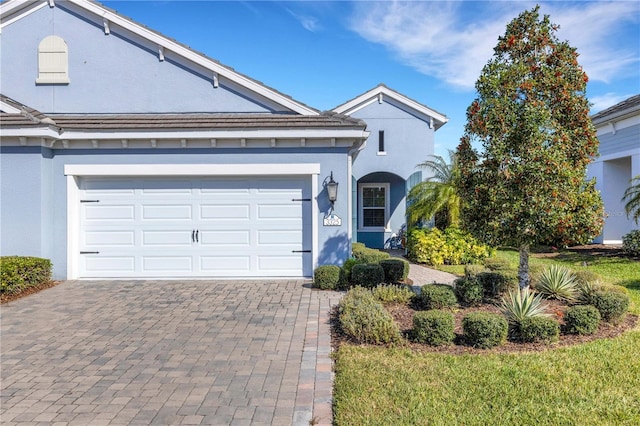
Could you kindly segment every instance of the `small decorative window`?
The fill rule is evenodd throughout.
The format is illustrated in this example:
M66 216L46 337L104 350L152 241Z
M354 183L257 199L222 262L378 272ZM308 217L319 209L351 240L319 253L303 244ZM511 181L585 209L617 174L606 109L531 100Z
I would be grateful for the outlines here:
M41 41L38 47L38 77L35 82L38 84L68 84L70 81L68 75L68 51L66 42L61 38L57 36L48 36Z
M389 183L365 183L360 185L360 222L359 224L361 230L381 231L386 229L389 216Z
M379 132L378 143L379 147L378 148L378 152L385 152L384 135L384 130L380 130Z

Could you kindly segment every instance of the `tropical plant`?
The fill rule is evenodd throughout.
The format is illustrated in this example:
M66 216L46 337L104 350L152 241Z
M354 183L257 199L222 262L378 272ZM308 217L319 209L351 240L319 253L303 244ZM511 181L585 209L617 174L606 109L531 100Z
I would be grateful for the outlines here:
M510 23L494 49L494 56L485 66L476 84L477 96L467 110L467 124L457 151L457 161L459 169L458 193L464 201L461 207L461 220L464 228L488 244L515 246L520 251L519 284L522 289L529 285L529 248L534 244L551 241L564 245L587 242L600 233L602 227L603 204L594 182L586 180L586 167L598 153L598 139L589 115L589 102L586 96L587 76L577 61L578 52L565 41L560 41L556 35L558 27L551 23L548 15L541 18L537 7L522 13ZM473 145L482 147L478 151Z
M427 160L416 166L432 171L433 175L413 187L408 194L408 200L407 216L409 225L414 225L422 221L430 219L440 212L447 212L447 222L443 229L449 226L457 226L459 222L461 200L458 194L455 183L459 173L455 152L449 150L450 161L448 165L441 156L430 156L434 159Z
M640 230L633 230L624 235L622 239L623 243L623 250L631 255L640 256Z
M566 267L554 264L544 269L538 278L535 283L535 290L548 298L569 301L575 301L579 295L579 291L576 278L572 271Z
M503 297L500 306L504 315L510 323L515 325L520 324L524 318L540 316L550 316L545 311L546 307L543 301L542 296L532 291L528 288L523 289L519 288L515 291L509 291L507 298Z
M626 200L625 209L627 216L628 217L634 220L636 224L640 223L640 175L637 175L630 180L630 186L626 190L623 196L622 201Z

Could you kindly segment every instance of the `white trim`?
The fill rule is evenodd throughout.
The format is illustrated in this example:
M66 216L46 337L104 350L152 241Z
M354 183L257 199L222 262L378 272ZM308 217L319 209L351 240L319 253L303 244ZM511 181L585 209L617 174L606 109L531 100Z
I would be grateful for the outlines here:
M353 160L351 151L348 156L347 163L347 188L348 198L347 207L347 233L350 245L353 237L352 220L353 215L352 184L352 164ZM348 252L351 253L351 251Z
M619 245L623 244L622 240L603 240L603 243L601 244L608 245Z
M77 279L79 267L78 261L79 251L79 242L80 238L79 233L80 217L79 204L79 182L75 176L67 175L67 182L67 257L67 280Z
M378 151L377 154L379 156L386 156L387 154L387 152L385 151Z
M79 275L78 257L79 253L79 228L80 224L79 199L79 176L102 176L106 177L125 176L135 177L148 176L227 176L242 175L246 176L267 175L278 175L282 176L293 175L309 175L311 179L312 203L311 210L312 232L312 273L317 266L319 254L318 249L318 206L317 202L318 178L320 167L319 163L298 163L294 164L223 164L219 165L205 164L162 164L110 165L68 164L64 166L64 173L67 177L67 280L77 279Z
M358 232L390 232L390 183L386 182L367 182L365 183L358 183ZM384 217L385 223L384 227L365 227L363 224L364 212L363 199L363 188L385 188L385 198Z
M380 102L380 96L384 94L387 97L403 104L417 112L432 118L439 122L440 126L448 122L449 119L444 115L401 94L383 85L378 85L377 87L333 109L334 112L341 114L350 115L354 113L376 101Z
M8 15L21 8L27 6L34 4L31 0L19 0L12 2L7 2L0 5L0 14L3 18L0 24L0 30L7 26L38 10L43 8L47 6L47 2L40 3L33 7L23 12L8 20L4 20L4 16Z
M636 110L634 115L629 115L615 119L603 122L596 125L597 135L599 136L610 133L614 135L621 130L630 127L635 126L640 124L640 110Z
M0 110L1 110L6 113L11 114L18 114L22 111L19 109L14 107L3 101L0 101Z
M594 160L592 164L600 162L613 160L621 158L629 157L635 155L640 154L640 146L638 148L610 154L600 156Z
M64 174L68 176L195 176L237 176L274 175L318 175L320 171L320 163L296 163L294 164L68 164L64 166Z

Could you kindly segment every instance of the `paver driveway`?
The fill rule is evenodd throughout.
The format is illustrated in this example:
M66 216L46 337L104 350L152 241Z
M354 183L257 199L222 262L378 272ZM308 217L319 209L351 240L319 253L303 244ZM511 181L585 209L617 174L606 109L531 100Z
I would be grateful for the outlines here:
M1 343L2 386L0 420L4 424L195 424L308 425L312 417L324 424L331 422L331 366L329 358L330 344L327 319L330 306L340 300L337 293L312 291L301 281L72 281L2 306Z

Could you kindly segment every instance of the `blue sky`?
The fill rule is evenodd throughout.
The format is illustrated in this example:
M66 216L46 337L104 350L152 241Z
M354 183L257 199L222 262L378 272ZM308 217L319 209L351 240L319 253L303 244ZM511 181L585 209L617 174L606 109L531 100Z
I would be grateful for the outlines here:
M463 132L466 108L475 97L474 86L484 64L490 59L498 37L504 33L506 25L522 11L533 7L536 3L524 1L458 1L446 2L424 1L399 2L391 1L134 1L103 1L105 5L143 24L199 51L306 104L321 110L328 110L382 83L448 116L450 121L436 133L436 154L446 156L447 149L455 149ZM557 36L578 49L580 62L590 78L587 92L594 113L640 92L640 2L630 1L605 2L601 1L541 2L541 12L550 15L552 22L561 25Z

